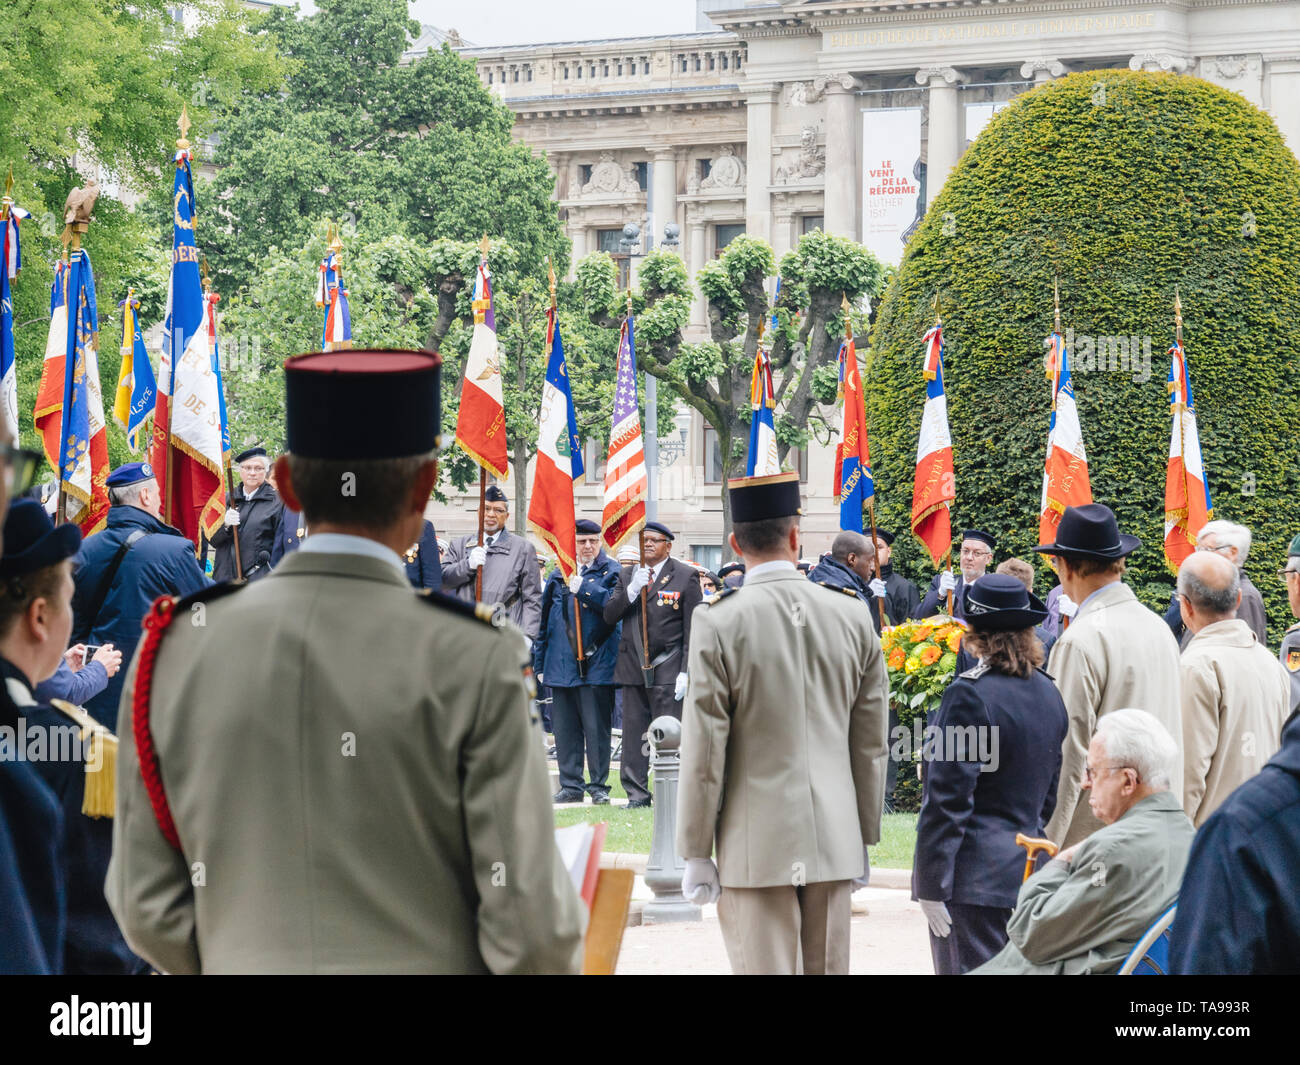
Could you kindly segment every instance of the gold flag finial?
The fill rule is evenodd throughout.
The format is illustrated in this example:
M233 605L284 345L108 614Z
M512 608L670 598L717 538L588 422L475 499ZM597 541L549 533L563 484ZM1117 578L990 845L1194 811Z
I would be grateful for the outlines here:
M846 293L842 293L842 300L841 309L843 314L845 335L846 339L852 339L852 329L851 314L852 306L848 300Z
M208 263L206 256L202 256L200 262L201 285L205 293L210 292L211 284Z
M1054 330L1058 335L1061 331L1060 305L1059 292L1059 278L1054 276Z
M1181 344L1183 323L1181 301L1178 286L1176 286L1174 305L1174 309L1176 340L1177 343Z
M490 249L490 241L486 234L484 234L481 239L479 247L482 259L486 260Z
M548 255L549 290L550 294L550 306L554 309L557 305L557 282L552 258Z
M181 135L176 143L179 150L184 151L188 150L191 146L187 136L191 125L187 110L187 103L183 103L182 113L177 123Z
M328 250L332 252L337 256L343 251L343 245L337 225L331 221L330 224L328 238L329 239Z
M941 313L940 306L940 298L938 290L935 291L933 302L933 308L936 324L940 324L940 317Z
M630 319L633 313L633 299L630 283L626 291L626 297L627 317Z
M10 166L6 180L5 185L4 201L7 203L12 203L12 193L14 184L12 166Z

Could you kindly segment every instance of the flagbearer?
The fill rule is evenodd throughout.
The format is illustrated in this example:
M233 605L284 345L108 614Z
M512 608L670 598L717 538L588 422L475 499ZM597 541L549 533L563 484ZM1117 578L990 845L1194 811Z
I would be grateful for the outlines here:
M225 513L223 526L214 533L210 541L215 550L213 579L218 582L238 579L257 580L269 573L277 530L282 520L283 504L276 491L266 480L269 464L266 449L259 446L242 451L235 459L241 480ZM234 541L236 534L239 538L241 573L236 572Z
M610 626L623 622L614 682L622 688L623 742L620 776L632 809L652 806L648 782L648 758L647 735L650 723L662 714L681 719L682 700L687 692L687 660L693 612L703 598L695 568L669 556L674 535L666 525L654 521L645 523L643 563L620 578L620 587L604 607L604 619ZM648 644L642 637L641 589L647 589L645 623ZM649 668L644 668L648 646Z
M699 611L690 643L690 694L683 717L676 849L686 860L682 892L698 904L717 901L722 934L733 970L739 974L832 974L848 972L851 881L865 876L866 846L879 841L885 782L887 678L880 642L860 602L810 583L797 571L800 495L797 473L730 481L733 547L748 565L744 588L722 592Z
M541 628L533 647L533 667L538 683L548 685L552 694L551 716L555 739L560 788L553 798L556 803L582 802L585 791L596 805L609 804L608 783L614 697L614 672L620 640L620 623L606 624L602 612L611 598L622 595L620 566L602 550L600 525L585 518L575 522L577 571L566 581L559 565L551 571L542 595ZM581 658L579 652L574 606L575 597L581 614ZM584 746L589 782L583 783Z
M453 541L442 564L442 585L445 590L468 602L474 602L476 577L482 570L482 593L478 601L490 604L501 604L510 620L520 627L531 640L537 638L541 615L541 594L540 569L535 549L529 540L511 533L506 527L509 517L509 500L498 485L489 485L485 491L484 516L484 544L479 547L477 535L462 536Z
M877 528L876 535L879 546L880 578L886 586L886 610L892 622L898 624L906 620L920 617L920 595L914 583L892 569L892 546L896 537L893 532Z
M947 595L950 590L953 596L953 616L961 620L965 619L963 600L964 589L986 573L993 558L996 542L992 534L976 529L967 529L962 533L959 574L955 575L950 569L940 571L933 579L920 608L920 617L924 618L937 613L947 613Z

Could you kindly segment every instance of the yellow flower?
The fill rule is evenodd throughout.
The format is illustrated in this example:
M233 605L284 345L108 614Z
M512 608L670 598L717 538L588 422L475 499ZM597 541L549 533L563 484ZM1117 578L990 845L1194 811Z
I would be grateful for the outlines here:
M914 673L920 668L921 662L915 657L908 657L905 662L905 673L910 674Z
M922 650L920 656L920 660L922 664L927 666L932 664L939 659L941 653L938 647L932 644L927 644Z

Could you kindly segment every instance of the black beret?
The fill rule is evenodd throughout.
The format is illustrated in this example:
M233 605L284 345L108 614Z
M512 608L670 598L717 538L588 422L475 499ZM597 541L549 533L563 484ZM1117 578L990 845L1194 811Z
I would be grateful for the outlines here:
M802 515L799 481L797 472L736 479L728 481L733 522L750 522L790 516Z
M875 532L876 537L887 545L892 546L895 539L895 534L886 530L878 528Z
M718 571L718 577L724 578L733 573L744 574L746 570L745 563L737 561L733 561L722 565Z
M251 458L256 457L267 457L267 452L264 447L256 446L243 451L236 456L234 460L236 464L241 464Z
M358 460L406 457L432 452L441 446L441 357L426 351L349 349L300 355L285 361L285 399L287 448L293 455L328 460Z
M484 500L494 502L508 502L508 498L502 489L497 484L493 484L486 487L484 494Z
M976 529L968 529L963 531L962 536L962 540L977 540L985 543L992 550L996 549L996 541L992 534Z
M584 518L576 520L575 527L575 532L580 535L598 535L601 531L601 527L595 522L589 519Z
M675 540L675 536L667 526L657 521L651 521L645 523L645 530L648 532L652 531L659 533L671 541Z

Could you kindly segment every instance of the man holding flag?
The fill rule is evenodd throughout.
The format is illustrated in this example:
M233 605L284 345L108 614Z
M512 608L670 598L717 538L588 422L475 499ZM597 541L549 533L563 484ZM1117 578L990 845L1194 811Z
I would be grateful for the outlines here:
M620 589L621 566L601 549L600 526L588 519L575 520L573 484L585 472L555 300L555 275L551 273L552 304L547 315L550 351L542 398L538 448L528 520L531 527L556 556L557 565L548 578L542 596L540 626L533 647L533 668L539 685L546 684L552 692L552 717L560 786L554 802L581 802L586 791L594 804L607 804L614 695L613 679L621 628L618 622L608 626L603 617L604 607ZM583 781L584 748L590 781Z

